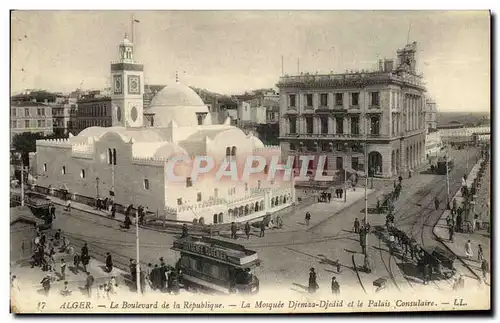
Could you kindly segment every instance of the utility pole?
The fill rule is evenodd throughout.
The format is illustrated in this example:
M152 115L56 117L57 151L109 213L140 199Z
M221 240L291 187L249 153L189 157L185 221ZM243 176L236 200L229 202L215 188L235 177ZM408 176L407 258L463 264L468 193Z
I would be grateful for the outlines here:
M347 157L345 154L344 166L344 203L348 202L347 201L347 171L346 167L347 163Z
M284 76L284 58L282 54L281 57L281 76Z
M365 145L364 149L365 169L365 218L364 216L365 221L365 225L368 224L368 197L367 193L368 181L368 157L367 148L368 126L368 120L369 119L365 118ZM367 255L368 245L368 233L364 234L365 240L365 255Z
M445 159L446 167L446 176L447 194L447 209L449 208L450 202L450 195L449 176L449 148L447 144L446 149L446 155Z
M140 247L139 240L139 215L137 210L136 212L136 282L137 292L140 296L141 295L141 291L140 272L141 268L140 267L140 252L139 245Z
M469 158L468 151L469 143L469 139L466 126L464 125L465 134L466 138L466 170L465 174L468 174L469 170Z
M23 206L25 205L24 192L24 166L23 161L22 154L19 154L20 158L21 166L21 206Z

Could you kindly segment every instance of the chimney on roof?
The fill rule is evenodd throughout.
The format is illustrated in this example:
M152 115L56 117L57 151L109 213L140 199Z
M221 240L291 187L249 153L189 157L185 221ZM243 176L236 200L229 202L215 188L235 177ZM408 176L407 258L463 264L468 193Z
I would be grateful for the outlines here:
M383 60L381 59L379 59L379 71L382 72L383 70Z

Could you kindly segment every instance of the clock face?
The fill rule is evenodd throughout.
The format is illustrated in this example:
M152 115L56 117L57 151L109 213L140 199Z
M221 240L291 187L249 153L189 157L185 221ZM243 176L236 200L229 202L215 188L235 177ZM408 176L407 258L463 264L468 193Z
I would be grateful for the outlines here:
M122 81L122 76L120 75L115 75L114 78L114 93L117 94L121 94L123 90Z
M117 118L118 121L121 121L122 115L121 109L118 105L116 108Z
M136 122L135 121L137 120L138 114L137 109L134 105L134 107L132 107L131 112L131 117L132 121Z
M128 75L128 89L130 94L140 94L140 81L139 76L134 75L130 75L129 77Z

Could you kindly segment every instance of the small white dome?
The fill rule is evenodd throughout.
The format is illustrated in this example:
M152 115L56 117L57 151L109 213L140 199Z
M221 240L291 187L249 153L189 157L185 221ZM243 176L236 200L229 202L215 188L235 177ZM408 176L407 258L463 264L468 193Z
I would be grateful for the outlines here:
M170 157L183 155L188 156L188 153L181 147L174 143L165 143L165 144L159 147L156 151L154 155L155 158L170 158Z
M257 137L255 136L251 136L250 139L252 142L254 149L260 148L264 148L265 146L261 140Z
M151 103L150 107L163 106L180 106L184 107L189 106L205 106L203 101L196 92L187 86L177 83L168 86L163 89L155 95Z

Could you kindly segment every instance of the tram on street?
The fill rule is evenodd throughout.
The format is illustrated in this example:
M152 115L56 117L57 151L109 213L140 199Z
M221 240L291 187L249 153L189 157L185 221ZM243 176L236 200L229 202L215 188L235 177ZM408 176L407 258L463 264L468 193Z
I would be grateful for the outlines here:
M261 265L257 252L247 249L241 245L217 239L206 237L202 237L186 236L186 237L175 240L171 249L180 252L180 258L176 264L176 268L182 278L182 283L187 290L199 290L212 293L232 294L236 293L247 294L256 294L259 290L259 280L251 271Z

